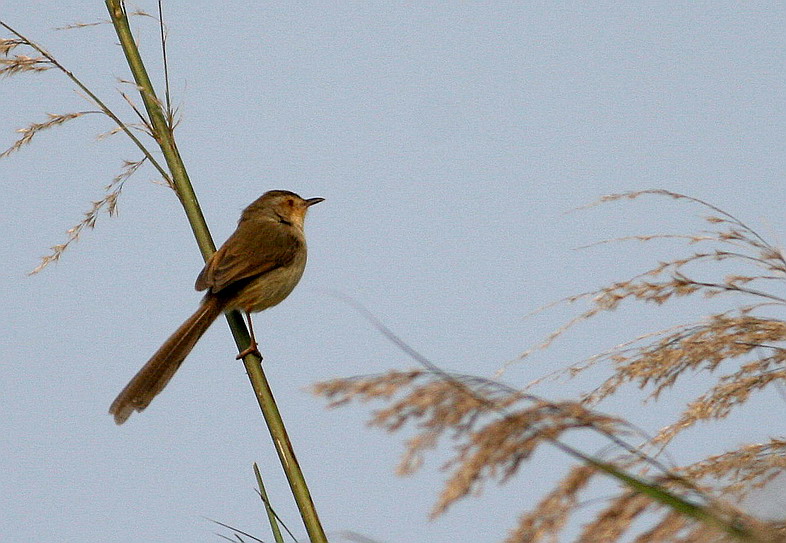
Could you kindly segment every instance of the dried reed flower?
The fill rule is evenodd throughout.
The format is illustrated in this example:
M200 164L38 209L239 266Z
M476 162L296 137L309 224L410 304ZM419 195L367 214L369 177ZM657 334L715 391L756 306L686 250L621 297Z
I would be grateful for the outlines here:
M786 471L786 440L772 438L766 443L744 445L737 449L722 454L710 456L684 468L682 473L694 480L701 481L706 486L714 486L718 492L740 502L752 491L763 487Z
M655 194L696 204L712 212L705 220L711 228L692 235L655 234L611 240L647 242L664 239L684 240L689 246L711 246L652 266L636 276L596 290L565 298L562 303L588 302L590 306L520 358L547 347L575 325L630 300L661 305L679 297L732 295L746 300L733 309L713 314L699 321L650 332L538 380L522 389L528 391L547 378L576 377L595 364L608 363L615 373L575 401L549 402L504 386L478 386L485 380L450 376L434 367L380 324L374 325L406 352L432 370L432 374L392 372L383 376L337 380L315 386L317 393L334 399L333 406L358 398L386 400L390 405L374 414L371 423L391 431L413 422L419 430L409 442L398 472L410 473L421 466L423 455L448 434L455 442L455 455L443 468L452 472L431 515L438 515L457 500L479 490L487 480L508 481L540 445L564 446L565 432L590 428L623 450L610 464L625 473L640 472L651 487L624 485L586 523L577 541L594 543L632 540L638 543L747 541L786 542L786 522L761 520L737 506L751 491L768 485L786 469L786 440L772 437L766 443L748 444L681 466L666 467L655 458L676 435L702 421L719 421L760 391L786 381L786 322L767 314L786 305L786 299L770 287L786 280L786 260L782 251L734 216L702 200L657 189L602 197L600 203ZM678 418L636 449L625 441L636 434L625 421L595 412L594 407L629 383L645 391L645 400L653 401L689 373L709 375L716 381L687 404ZM505 542L556 542L582 504L582 496L605 467L586 455L535 507L523 514ZM721 276L719 263L733 263L739 271ZM658 488L672 499L659 499L649 488Z
M453 440L459 440L454 458L442 467L453 472L431 515L440 515L454 502L481 488L484 480L494 478L506 482L542 443L554 443L570 430L589 429L605 435L630 436L630 429L619 418L606 416L589 410L576 402L548 402L531 395L525 395L484 379L451 375L449 379L429 372L412 370L407 372L392 372L379 376L338 379L316 384L312 391L331 400L330 406L339 406L353 400L369 401L374 399L389 400L400 394L404 395L386 407L375 412L369 424L393 432L412 422L416 422L420 432L407 442L407 450L398 469L400 474L410 474L420 467L424 452L434 447L447 432Z
M558 535L565 527L573 511L579 504L579 495L586 487L597 472L595 468L585 465L577 465L572 467L568 475L563 478L560 483L539 502L534 509L522 515L517 526L506 539L504 543L516 543L521 542L538 543L545 540L554 543L558 542Z
M0 58L0 77L6 77L16 75L25 72L40 72L48 70L53 67L52 63L45 57L31 57L24 55L15 55L10 58Z
M101 19L89 23L77 22L54 28L56 31L80 29L103 25L111 25L112 23L111 19ZM125 13L128 18L136 16L147 17L158 21L158 18L140 9Z
M50 264L59 260L63 253L72 242L77 241L85 228L94 229L100 211L105 209L109 216L114 216L117 212L117 200L123 188L124 184L138 169L147 160L143 158L138 161L124 161L122 171L105 187L106 195L99 200L92 202L91 208L84 214L84 218L76 225L66 231L67 239L64 243L51 247L52 252L42 258L38 266L31 271L29 275L37 274Z
M21 45L24 45L24 41L20 39L6 39L0 38L0 55L6 56L15 48Z
M63 114L46 114L50 119L42 123L32 123L26 127L17 130L22 136L10 147L0 154L0 158L6 157L14 152L18 151L22 147L30 143L35 135L47 129L61 125L71 120L82 116L89 113L99 113L91 111L78 112Z

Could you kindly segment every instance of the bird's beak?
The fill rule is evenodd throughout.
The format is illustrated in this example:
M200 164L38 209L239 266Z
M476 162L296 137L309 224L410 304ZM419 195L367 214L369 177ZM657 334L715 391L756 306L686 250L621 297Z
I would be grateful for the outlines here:
M316 197L318 198L311 198L304 201L307 203L307 207L317 204L325 200L322 198Z

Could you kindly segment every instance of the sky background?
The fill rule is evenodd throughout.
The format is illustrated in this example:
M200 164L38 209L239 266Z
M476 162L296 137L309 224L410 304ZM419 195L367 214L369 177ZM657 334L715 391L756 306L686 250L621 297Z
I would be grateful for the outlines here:
M255 318L265 366L325 528L335 541L347 530L387 543L498 542L568 465L561 453L548 449L503 488L491 483L480 497L467 498L434 522L427 516L447 475L438 469L448 450L443 448L412 478L393 475L405 438L364 427L372 405L329 410L305 389L319 380L408 368L414 364L333 293L351 297L367 307L408 343L444 368L488 377L581 309L559 308L528 320L524 315L551 301L621 279L686 250L675 244L617 244L576 251L577 247L624 235L692 232L702 227L699 208L653 197L566 214L609 193L655 188L679 191L717 204L779 243L786 231L784 170L786 13L781 3L691 2L568 3L508 2L190 2L165 5L173 101L180 107L179 146L217 244L227 239L243 207L270 188L326 198L308 216L309 264L301 284L285 302ZM213 518L268 539L250 465L258 462L280 514L299 536L303 534L276 457L225 323L217 321L151 408L117 428L106 410L118 392L163 341L199 304L192 283L203 265L177 198L146 168L125 184L116 219L104 216L56 263L33 277L26 275L103 192L124 161L140 155L122 135L98 142L94 136L113 127L96 114L36 136L33 144L0 162L2 265L0 348L0 466L0 531L6 541L220 541ZM16 3L0 7L0 18L42 44L131 123L134 117L117 92L128 73L110 25L58 32L52 28L107 18L102 2ZM546 353L509 368L503 379L514 387L642 333L701 315L715 307L691 302L660 309L631 307L577 328ZM12 145L16 129L45 119L45 114L92 109L55 70L0 80L0 148ZM680 441L675 457L683 461L783 432L781 398L768 390L728 422L731 430ZM667 423L691 391L678 389L660 404L641 407L641 393L630 389L603 408L624 413L650 432ZM152 19L136 18L135 30L151 71L160 84L158 29ZM556 400L593 385L588 381L544 387L543 393ZM786 499L775 495L768 504L783 511ZM155 13L154 2L137 5Z

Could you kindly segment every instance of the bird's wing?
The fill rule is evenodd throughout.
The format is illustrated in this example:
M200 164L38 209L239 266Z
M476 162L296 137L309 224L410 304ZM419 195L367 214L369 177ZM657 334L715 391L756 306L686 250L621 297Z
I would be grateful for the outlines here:
M301 239L295 234L294 230L279 223L267 220L263 221L245 220L240 223L235 231L217 252L213 254L197 278L195 288L199 291L209 289L213 293L217 293L235 282L265 273L273 269L290 264L302 244Z

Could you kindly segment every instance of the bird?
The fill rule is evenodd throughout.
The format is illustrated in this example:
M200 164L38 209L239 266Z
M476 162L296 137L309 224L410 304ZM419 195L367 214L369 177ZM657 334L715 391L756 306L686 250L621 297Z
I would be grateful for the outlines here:
M239 310L245 314L250 330L250 345L236 356L237 360L253 353L259 355L250 313L262 311L280 303L291 293L302 277L307 259L307 250L304 232L304 220L309 207L325 200L321 198L304 199L293 192L285 190L273 190L265 193L243 210L234 234L208 259L195 282L196 291L207 291L198 308L162 345L130 381L111 404L109 411L117 425L123 424L134 411L142 412L165 387L198 341L210 326L224 311Z

